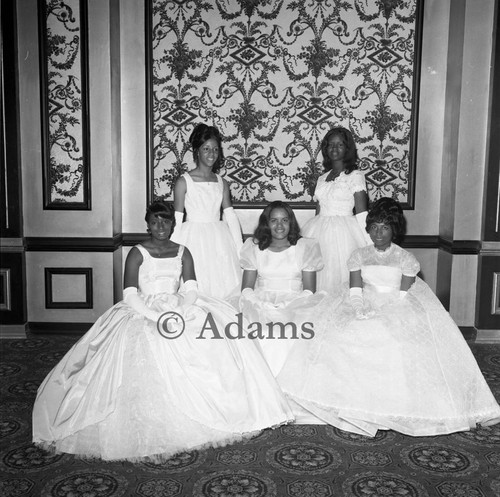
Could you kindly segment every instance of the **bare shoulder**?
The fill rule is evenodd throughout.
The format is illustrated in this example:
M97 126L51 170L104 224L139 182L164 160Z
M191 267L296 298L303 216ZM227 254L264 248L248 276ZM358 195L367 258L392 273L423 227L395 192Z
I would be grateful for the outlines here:
M183 260L192 260L192 255L188 248L186 246L182 246L184 247L183 250L182 256Z
M126 259L125 266L126 270L130 270L133 268L137 268L141 265L142 265L144 258L141 252L137 246L134 246L129 252ZM143 246L147 251L147 249L143 244Z
M177 188L179 186L185 186L186 184L186 180L183 173L183 175L179 176L176 181L175 184L175 188Z
M137 246L134 246L129 252L126 259L131 261L129 262L133 262L138 261L142 262L143 258L143 256L140 250ZM148 241L146 241L141 244L147 251L147 247Z

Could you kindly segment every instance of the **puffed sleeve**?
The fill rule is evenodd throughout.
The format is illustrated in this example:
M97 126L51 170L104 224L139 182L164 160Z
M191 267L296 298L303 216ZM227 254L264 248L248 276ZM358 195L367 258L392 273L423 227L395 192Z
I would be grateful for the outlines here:
M259 250L258 244L254 243L253 238L249 237L244 243L240 251L240 265L243 270L257 270L257 262L256 251Z
M401 269L403 275L411 277L415 277L420 270L420 265L418 261L415 256L411 253L405 250L402 251Z
M299 266L302 271L317 271L322 269L324 265L322 255L319 244L315 239L307 238L300 238L297 243L297 257Z
M350 188L353 194L357 192L366 191L366 183L364 173L359 170L354 170L348 175Z
M357 271L361 269L362 263L362 250L360 249L356 249L351 255L347 261L347 266L349 271Z

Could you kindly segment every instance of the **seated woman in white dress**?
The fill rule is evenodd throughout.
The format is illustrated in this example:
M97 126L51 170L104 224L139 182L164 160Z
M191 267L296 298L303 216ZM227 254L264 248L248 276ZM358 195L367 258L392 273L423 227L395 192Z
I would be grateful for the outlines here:
M315 240L302 238L293 210L284 202L276 201L269 204L260 215L258 226L253 236L246 240L240 254L240 263L243 269L242 292L240 300L240 310L249 322L260 323L263 327L263 335L258 342L273 374L277 375L284 363L289 351L297 340L310 340L314 338L314 318L316 314L316 308L327 295L323 292L316 294L316 274L323 266L319 245Z
M179 452L236 441L265 428L288 422L294 416L253 340L224 340L224 326L235 320L234 308L220 300L198 294L192 258L188 249L169 240L174 218L174 210L156 201L148 209L146 217L150 239L131 249L126 261L124 283L124 299L104 313L49 374L39 388L33 412L33 442L46 449L108 460L139 460L145 458L159 462ZM179 291L180 276L185 282ZM210 326L206 321L210 313Z
M400 235L404 220L401 207L394 199L382 198L374 204L367 217L367 230L374 244L355 250L348 262L350 277L350 292L336 298L319 329L314 341L298 341L278 379L281 387L295 401L328 423L346 431L372 436L379 430L391 429L411 436L429 436L469 430L479 424L488 425L500 422L500 409L459 329L428 286L418 276L419 264L413 255L392 242Z

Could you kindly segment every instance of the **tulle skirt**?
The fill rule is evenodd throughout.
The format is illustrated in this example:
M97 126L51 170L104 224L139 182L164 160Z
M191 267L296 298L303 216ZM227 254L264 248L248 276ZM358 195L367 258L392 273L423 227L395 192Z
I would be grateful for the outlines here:
M209 296L224 299L240 290L242 273L239 262L239 256L236 246L226 223L222 221L210 222L195 222L187 221L182 224L179 234L173 241L187 247L191 253L194 261L196 276L200 291Z
M262 327L262 338L257 342L273 374L278 375L295 343L301 340L313 340L315 331L314 326L315 320L322 314L326 295L325 291L306 296L301 296L301 292L283 291L273 291L257 288L251 300L247 299L243 296L240 300L240 308L249 323L260 323Z
M155 323L137 314L126 304L118 303L103 315L50 373L39 388L33 414L33 441L46 449L109 460L162 460L183 451L229 443L252 435L263 429L291 421L293 417L289 406L253 341L225 339L224 331L227 324L235 321L234 308L214 299L200 297L200 301L183 315L185 326L183 333L175 339L164 338L159 332ZM176 310L176 295L164 295L146 302L155 310Z
M419 278L404 299L400 300L397 294L383 294L365 291L365 299L372 313L371 318L364 320L356 319L347 292L331 300L331 311L326 313L314 340L297 342L278 378L281 387L294 401L326 422L343 430L370 436L375 435L378 429L391 429L413 436L436 435L468 430L478 424L492 424L500 422L500 410L468 346L454 322L425 283Z
M365 246L366 242L362 231L354 216L326 216L318 215L311 219L302 227L301 232L304 237L318 239L322 254L324 265L323 269L317 273L317 291L323 290L331 294L339 292L343 283L348 281L349 277L347 266L347 260L355 249Z

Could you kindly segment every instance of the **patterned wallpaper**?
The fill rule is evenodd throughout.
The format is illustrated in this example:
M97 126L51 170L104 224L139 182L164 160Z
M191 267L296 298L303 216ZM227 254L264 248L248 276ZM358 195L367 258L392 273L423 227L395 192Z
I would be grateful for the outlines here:
M285 200L298 207L310 205L317 177L322 173L321 139L331 126L340 125L350 128L357 142L361 168L365 172L371 199L392 195L409 208L413 204L414 147L417 110L415 106L417 90L419 34L421 0L150 0L147 16L149 23L149 56L150 163L151 193L153 197L171 199L173 182L184 171L193 167L188 138L195 124L202 121L217 126L224 135L225 166L221 173L229 181L235 205L256 206L274 199Z
M87 145L89 140L87 98L87 59L86 40L87 4L86 0L39 0L42 101L42 132L44 140L44 207L50 209L90 209L90 196L89 181L90 169Z
M193 166L187 139L194 125L201 121L217 126L224 135L225 166L222 173L229 182L236 205L257 206L274 199L286 200L297 206L310 205L316 179L322 171L320 147L321 138L332 125L350 127L357 141L361 168L365 171L371 200L385 195L394 196L409 208L413 205L415 168L414 147L415 141L419 35L421 0L147 0L146 5L147 39L149 150L150 197L171 199L173 183L180 173ZM44 153L44 207L51 209L90 209L90 179L86 40L87 0L39 0L40 16Z

